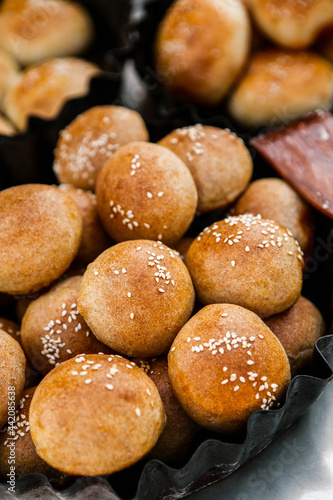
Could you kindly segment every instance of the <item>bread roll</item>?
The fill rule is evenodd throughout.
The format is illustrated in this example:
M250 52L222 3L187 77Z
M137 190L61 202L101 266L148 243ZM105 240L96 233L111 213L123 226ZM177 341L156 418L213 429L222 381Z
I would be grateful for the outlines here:
M140 460L155 444L165 425L165 415L162 402L155 385L142 370L124 358L105 355L82 355L64 362L52 370L42 381L37 388L30 407L30 425L31 433L38 455L53 467L70 474L90 476L109 474L125 468Z
M130 142L137 141L147 141L149 138L147 129L140 115L134 111L120 106L110 105L92 107L78 116L61 132L55 151L54 171L60 183L68 183L82 189L94 190L97 175L104 164L113 154L120 147Z
M250 44L250 24L248 14L240 0L176 0L167 12L158 29L154 47L156 70L166 87L174 93L178 98L205 105L216 105L227 93L242 69L246 61Z
M228 217L206 228L193 242L187 254L185 261L193 280L198 299L204 304L219 303L229 303L241 305L253 311L262 317L267 317L287 309L296 302L300 295L302 286L302 278L303 258L299 245L288 230L276 222L248 214L238 216Z
M174 251L159 242L147 240L127 240L108 249L89 265L83 277L78 302L79 311L97 338L116 351L126 356L154 357L166 353L179 330L190 316L194 303L194 289L187 268Z
M87 11L79 3L60 0L3 0L0 9L0 47L4 48L16 58L23 67L52 57L69 56L80 54L89 46L93 38L94 30L92 21Z
M256 409L269 410L282 400L290 381L290 368L287 356L280 342L258 316L245 308L229 304L214 304L203 308L185 324L174 341L168 356L169 375L172 387L179 401L185 410L199 425L214 431L227 434L244 430L249 417Z
M80 245L82 230L82 219L76 204L70 197L55 187L41 184L28 184L11 187L0 192L0 291L15 295L33 293L47 286L61 275L67 269L74 258Z

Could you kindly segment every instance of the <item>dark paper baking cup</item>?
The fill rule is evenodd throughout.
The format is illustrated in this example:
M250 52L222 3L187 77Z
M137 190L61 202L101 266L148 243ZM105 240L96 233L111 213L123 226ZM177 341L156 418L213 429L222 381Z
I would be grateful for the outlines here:
M59 132L79 114L90 107L97 105L118 103L121 83L123 65L128 55L130 49L127 44L126 27L129 21L131 6L131 0L82 0L81 2L89 12L95 25L96 37L92 46L82 57L97 64L102 71L91 79L89 89L86 95L68 100L59 113L54 119L44 119L34 116L29 117L26 131L10 136L0 135L0 190L13 185L33 182L50 183L56 182L52 171L53 151L57 141Z
M329 363L333 350L333 334L319 338L315 346L312 370L312 375L299 375L293 378L288 390L285 403L280 409L267 411L261 410L252 414L248 422L245 441L238 443L230 443L217 439L208 439L200 445L186 464L180 468L172 468L156 460L149 461L138 471L135 467L121 473L122 484L118 477L87 477L75 479L72 485L61 492L55 491L46 478L40 474L30 474L17 480L14 494L8 498L20 498L24 492L24 499L41 498L53 499L66 498L94 498L116 500L131 498L138 500L164 500L179 499L231 474L263 450L286 429L309 409L320 396L333 377L333 373ZM130 496L128 485L138 489ZM6 491L6 485L1 485L0 490Z

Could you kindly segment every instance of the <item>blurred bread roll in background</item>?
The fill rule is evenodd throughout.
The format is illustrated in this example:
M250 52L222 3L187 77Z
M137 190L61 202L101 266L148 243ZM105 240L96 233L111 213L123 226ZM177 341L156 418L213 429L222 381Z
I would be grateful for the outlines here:
M19 66L14 58L6 51L0 48L0 106L1 110L4 96L7 90L11 85L15 79L19 72Z
M290 121L318 108L330 109L333 101L333 65L322 57L312 52L294 52L275 49L270 49L256 52L252 57L248 67L231 96L229 103L229 111L232 117L239 123L248 127L254 127L262 125L275 125Z
M249 17L245 8L240 0L176 0L167 12L159 27L155 43L155 59L156 69L166 87L174 93L177 98L205 105L213 105L219 102L228 91L242 69L246 61L250 45L250 26Z
M94 35L93 23L87 11L79 3L60 0L3 0L0 9L0 46L7 50L24 66L40 62L48 58L81 54L90 44Z

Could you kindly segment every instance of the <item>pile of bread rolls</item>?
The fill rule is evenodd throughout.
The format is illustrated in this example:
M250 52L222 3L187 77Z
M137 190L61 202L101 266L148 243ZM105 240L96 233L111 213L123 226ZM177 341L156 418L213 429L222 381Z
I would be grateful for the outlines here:
M166 88L178 99L209 107L214 116L214 107L224 101L232 119L239 125L247 128L284 123L318 108L330 109L333 102L333 30L333 6L331 0L175 0L165 13L156 33L154 44L154 62L157 74Z
M107 475L125 468L148 456L171 462L187 455L195 437L204 429L226 436L244 432L250 415L257 410L267 411L282 405L292 376L309 366L316 340L325 333L324 319L315 305L302 296L303 253L310 257L314 241L314 217L311 209L284 180L269 178L251 182L253 167L251 155L243 141L229 130L197 124L173 130L157 143L151 143L145 122L137 112L117 105L93 106L75 119L60 133L54 153L54 169L58 185L28 184L10 187L0 192L0 298L16 309L16 318L0 318L0 378L1 382L0 417L4 427L0 443L0 470L3 481L9 471L10 443L15 442L17 476L36 471L45 474L56 484L64 484L71 475ZM13 397L17 406L14 426L7 422L9 397ZM196 230L196 222L207 214L212 222L202 231Z

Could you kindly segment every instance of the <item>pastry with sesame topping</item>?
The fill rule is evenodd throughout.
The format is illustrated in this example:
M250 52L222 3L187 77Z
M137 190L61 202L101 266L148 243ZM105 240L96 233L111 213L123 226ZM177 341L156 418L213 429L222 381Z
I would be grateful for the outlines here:
M262 218L274 220L290 230L294 237L298 242L306 258L312 254L315 233L314 218L313 212L311 208L291 186L284 180L277 178L263 178L252 182L246 190L240 197L232 208L231 212L234 216L249 213L256 215L260 214Z
M67 184L61 184L59 187L60 190L66 193L77 203L82 219L82 236L80 246L74 260L74 264L87 264L93 261L99 254L112 245L112 241L103 226L98 215L96 198L95 194L90 191L86 191Z
M82 276L75 276L62 281L54 286L49 291L30 303L23 318L21 328L21 335L22 343L29 359L36 370L45 375L60 363L75 356L80 353L110 353L110 348L98 341L80 314L77 307L77 302Z
M77 205L70 196L55 187L41 184L25 184L11 187L0 192L0 238L1 242L0 255L0 291L15 295L22 295L36 292L47 286L62 275L70 265L76 255L80 244L82 233L82 219Z
M25 381L25 370L26 362L24 353L18 342L11 336L4 331L0 329L0 428L8 421L8 410L10 406L19 402L23 392Z
M110 474L128 467L138 461L153 448L165 425L165 414L160 396L155 385L139 367L120 356L93 354L79 356L61 364L49 373L38 386L32 400L30 411L31 435L39 456L53 467L69 474L89 476Z
M20 330L20 326L16 323L8 319L0 317L0 329L4 331L9 334L12 338L16 340L24 351L22 344ZM26 357L25 381L24 389L30 388L38 383L40 379L40 375L32 366L30 360Z
M292 236L289 230L274 221L262 219L260 215L245 214L238 216L230 216L205 228L201 234L194 240L187 254L185 261L192 277L198 298L203 304L220 303L228 303L237 304L252 310L262 317L267 317L285 310L292 306L300 296L302 285L303 255L298 243Z
M242 70L247 58L250 45L251 26L248 13L241 0L176 0L166 13L157 31L154 50L156 70L163 83L177 98L207 106L215 105L225 96Z
M98 176L96 185L97 205L102 222L104 226L114 240L118 242L126 240L145 239L163 241L166 245L173 246L178 242L188 229L195 215L198 197L196 187L190 171L179 157L165 147L147 142L133 142L119 149L104 165Z
M30 434L29 411L33 395L35 391L36 387L32 387L24 391L15 411L15 417L11 421L10 425L6 425L1 431L0 436L0 480L7 481L10 470L10 464L12 464L15 456L15 472L17 479L29 473L36 473L45 474L52 484L62 486L66 479L66 475L52 468L43 460L38 455Z
M155 358L151 360L140 360L132 359L142 369L143 369L155 384L161 397L167 417L166 425L156 444L149 454L148 458L166 461L178 460L185 457L189 450L195 436L199 432L200 428L187 414L177 400L171 386L168 374L168 364L167 357Z
M58 114L67 100L84 96L88 91L91 78L101 72L95 64L82 59L71 57L63 58L55 58L30 66L20 73L6 94L4 101L4 112L21 132L26 128L29 116L36 116L46 119L54 119Z
M274 49L258 50L251 58L247 69L235 88L229 100L229 112L236 121L247 127L255 127L263 125L271 125L284 124L317 109L330 109L333 101L333 65L327 60L313 52L300 51L296 52Z
M290 368L288 358L279 340L256 314L240 306L228 304L214 304L205 307L189 320L179 332L168 355L169 376L173 390L186 412L200 425L208 429L226 434L244 430L248 419L253 412L260 409L267 410L276 406L283 398L290 382Z
M229 130L198 124L192 126L176 129L157 143L168 148L180 157L190 170L196 184L198 192L198 212L204 212L224 208L234 201L244 190L251 179L253 167L250 154L242 140Z
M325 334L325 322L320 312L314 304L302 295L295 304L291 308L284 312L270 317L264 320L266 324L278 338L286 351L290 363L292 376L297 375L301 370L310 366L316 341Z
M137 112L120 106L110 105L92 107L85 111L74 119L60 134L55 151L54 172L60 182L71 184L79 188L93 191L98 173L104 164L121 146L134 141L148 141L149 137L147 129L143 120Z
M194 303L194 289L188 270L176 252L159 242L144 240L127 240L108 249L89 265L83 276L78 301L78 307L80 312L92 331L99 340L123 355L149 357L159 356L167 352L173 340L180 329L190 317Z

